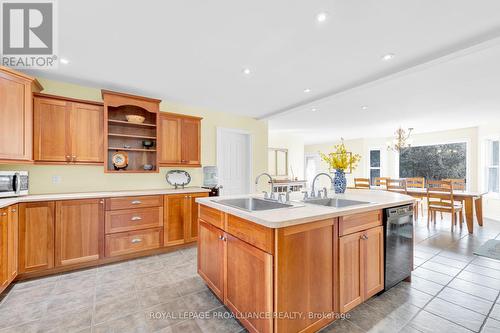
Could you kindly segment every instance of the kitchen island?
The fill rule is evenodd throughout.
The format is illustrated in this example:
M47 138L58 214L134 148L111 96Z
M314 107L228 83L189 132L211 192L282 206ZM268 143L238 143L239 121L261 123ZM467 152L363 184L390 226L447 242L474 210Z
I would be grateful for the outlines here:
M235 204L227 205L238 201L225 198L198 198L199 210L198 272L213 292L237 317L250 332L315 332L384 289L384 252L383 209L414 203L414 198L396 193L367 190L352 190L342 195L329 195L338 199L336 203L328 202L335 207L302 202L300 197L292 197L288 207L256 211L239 208ZM246 200L249 196L237 198Z

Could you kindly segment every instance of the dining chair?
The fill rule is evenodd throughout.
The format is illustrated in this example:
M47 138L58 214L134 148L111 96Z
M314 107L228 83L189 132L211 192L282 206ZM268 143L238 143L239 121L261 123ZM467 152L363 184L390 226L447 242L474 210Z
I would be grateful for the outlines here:
M459 214L459 221L460 227L462 227L463 221L463 203L454 201L453 193L453 189L451 181L428 180L427 185L427 195L428 217L428 227L432 219L436 224L436 212L445 213L451 213L452 227L456 224L457 218L457 214Z
M400 193L403 194L407 194L407 183L405 179L393 179L389 178L386 182L387 191Z
M456 179L450 178L448 179L442 179L443 181L447 181L451 182L451 183L453 190L458 191L465 191L466 189L466 180L464 179ZM464 202L462 201L458 201L461 202L463 206L464 204ZM443 217L442 212L441 214L441 220Z
M406 178L407 188L410 189L424 189L425 187L425 178L423 177L409 177L411 178ZM415 220L418 220L421 211L423 215L424 207L424 198L417 197L416 199L415 197L416 203L414 213Z
M354 178L354 185L356 189L370 189L370 179L366 178Z
M387 189L387 181L391 178L387 177L375 177L374 180L374 184L375 186L379 186L383 188Z

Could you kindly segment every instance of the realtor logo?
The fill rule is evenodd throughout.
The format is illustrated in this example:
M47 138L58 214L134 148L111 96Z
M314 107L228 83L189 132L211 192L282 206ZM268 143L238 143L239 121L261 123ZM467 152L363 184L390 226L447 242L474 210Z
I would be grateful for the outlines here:
M2 65L11 67L22 68L55 68L57 64L55 31L56 32L55 2L52 0L23 2L18 0L1 0L2 34Z

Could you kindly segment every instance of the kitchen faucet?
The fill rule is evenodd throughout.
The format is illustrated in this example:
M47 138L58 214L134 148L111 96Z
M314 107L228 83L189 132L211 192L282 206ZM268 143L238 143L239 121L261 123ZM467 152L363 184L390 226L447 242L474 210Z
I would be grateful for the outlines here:
M270 197L266 191L262 191L265 195L265 199L268 199L275 200L275 195L273 191L274 187L274 182L271 175L269 173L265 173L265 172L260 174L256 177L255 184L257 185L259 180L261 176L265 176L269 177L271 185Z
M311 198L315 198L316 197L315 188L315 183L317 179L319 176L324 175L328 177L330 179L331 183L331 188L332 190L334 185L334 181L333 179L329 174L322 172L323 173L318 173L314 178L312 182L312 187L310 196ZM323 187L324 197L327 198L327 189ZM322 190L318 191L318 197L321 197L321 191ZM306 195L307 197L307 193L306 191Z

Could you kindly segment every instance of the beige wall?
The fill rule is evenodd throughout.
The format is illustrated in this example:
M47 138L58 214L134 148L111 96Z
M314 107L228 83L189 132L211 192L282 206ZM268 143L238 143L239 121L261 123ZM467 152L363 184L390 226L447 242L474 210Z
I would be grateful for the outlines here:
M43 193L54 193L134 189L153 189L170 187L165 181L165 173L172 168L161 168L160 173L146 174L105 174L103 166L57 166L25 165L1 165L0 170L28 170L30 174L30 193L36 194ZM202 122L202 165L216 165L216 127L243 129L252 133L253 139L253 175L267 171L267 155L268 133L267 122L226 113L172 104L164 101L160 106L161 111L200 116L204 118ZM44 89L44 93L59 95L76 98L101 101L101 94L100 89L87 87L38 78ZM202 184L202 168L184 168L192 175L192 185L198 186ZM61 184L52 184L52 176L61 176Z
M268 144L270 148L277 148L288 149L288 179L292 179L292 174L300 180L304 179L304 141L302 136L290 134L273 132L269 132ZM273 172L270 169L269 172Z

